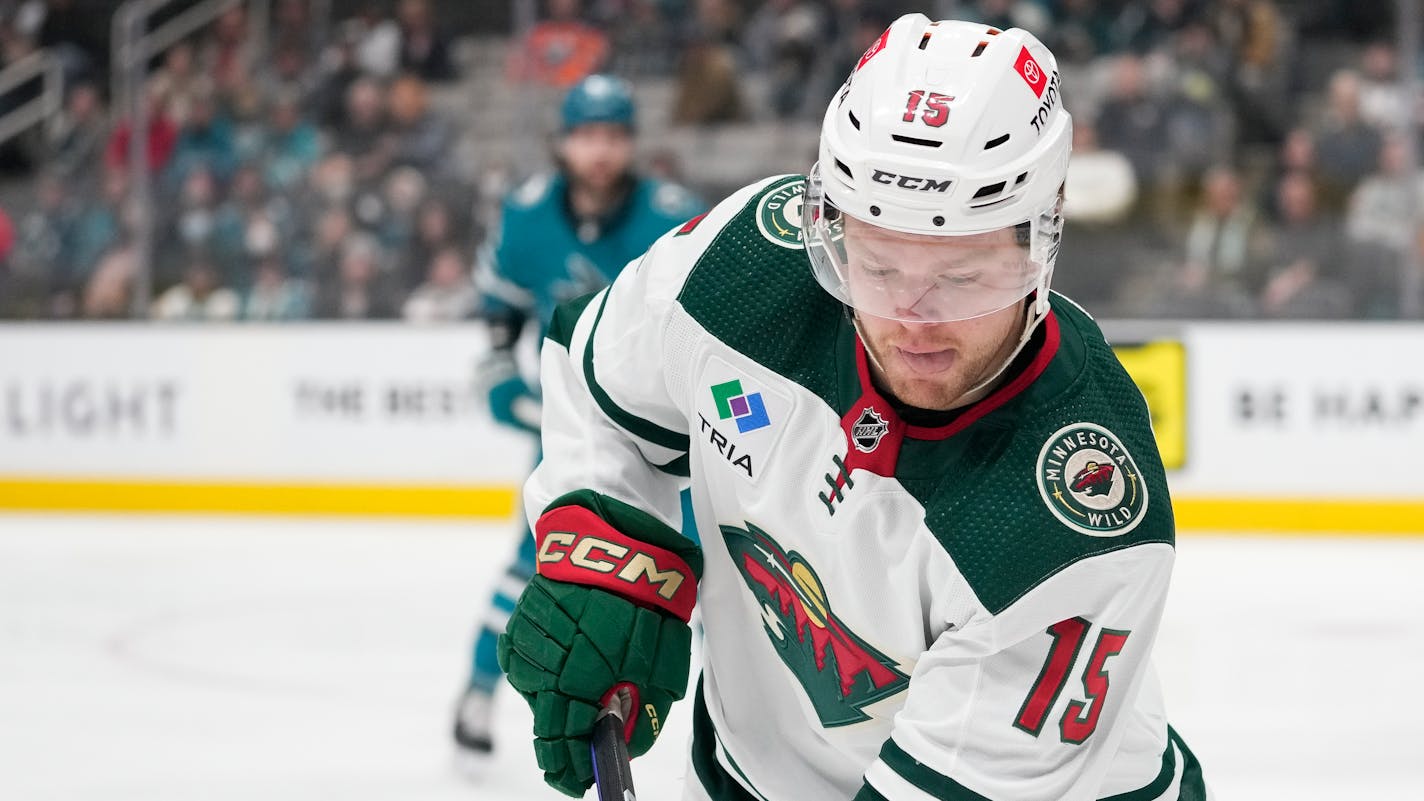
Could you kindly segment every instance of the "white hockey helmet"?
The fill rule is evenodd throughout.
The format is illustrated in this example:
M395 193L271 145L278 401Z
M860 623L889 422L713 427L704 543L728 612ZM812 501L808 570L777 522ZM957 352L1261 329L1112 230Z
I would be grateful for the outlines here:
M897 19L865 53L825 113L817 163L810 172L803 207L803 238L817 281L842 302L873 316L920 322L941 322L968 319L999 311L1037 292L1025 339L1047 312L1049 287L1061 232L1061 193L1071 146L1071 118L1063 106L1055 57L1034 35L1020 29L1000 30L982 24L958 21L932 22L922 14L909 14ZM983 236L1002 229L1015 231L1011 246L965 260L961 268L917 276L895 269L896 241L916 246L951 240L986 251L984 243L1009 240ZM860 245L847 249L846 217L870 224L856 227ZM877 256L877 235L889 245Z

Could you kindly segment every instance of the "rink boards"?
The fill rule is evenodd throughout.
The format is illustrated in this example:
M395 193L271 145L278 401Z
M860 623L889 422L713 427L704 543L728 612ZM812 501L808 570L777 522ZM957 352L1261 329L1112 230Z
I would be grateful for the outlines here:
M516 489L534 455L533 440L491 422L474 374L488 347L479 326L418 327L398 324L258 326L0 324L0 509L230 512L504 518L513 513ZM1104 324L1151 406L1181 529L1424 535L1424 479L1417 464L1424 438L1424 326L1402 324L1161 324L1124 322Z

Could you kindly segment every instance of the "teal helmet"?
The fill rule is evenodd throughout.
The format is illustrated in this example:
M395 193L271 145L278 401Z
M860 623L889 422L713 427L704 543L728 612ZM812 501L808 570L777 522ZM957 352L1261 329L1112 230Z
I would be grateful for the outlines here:
M585 78L571 88L565 97L562 106L562 130L566 132L585 124L594 123L610 123L622 125L630 129L634 127L635 108L632 87L626 80L608 75L596 74Z

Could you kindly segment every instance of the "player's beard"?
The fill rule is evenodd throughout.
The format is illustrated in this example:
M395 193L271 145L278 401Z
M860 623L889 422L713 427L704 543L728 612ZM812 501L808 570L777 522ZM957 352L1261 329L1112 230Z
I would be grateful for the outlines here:
M1025 320L1023 306L1016 304L1003 310L969 320L946 323L911 323L857 313L857 325L870 356L871 372L877 386L906 405L927 410L948 410L967 405L984 397L994 386L984 382L1000 372L1011 357L1024 329Z

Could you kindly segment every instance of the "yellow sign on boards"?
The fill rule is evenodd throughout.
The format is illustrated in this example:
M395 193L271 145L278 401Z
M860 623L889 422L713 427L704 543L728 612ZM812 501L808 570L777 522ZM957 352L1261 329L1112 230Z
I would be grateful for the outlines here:
M1186 460L1187 397L1185 348L1180 342L1161 341L1138 345L1118 345L1114 349L1119 359L1143 393L1148 405L1161 456L1166 470L1182 469Z

